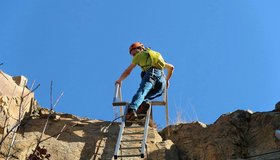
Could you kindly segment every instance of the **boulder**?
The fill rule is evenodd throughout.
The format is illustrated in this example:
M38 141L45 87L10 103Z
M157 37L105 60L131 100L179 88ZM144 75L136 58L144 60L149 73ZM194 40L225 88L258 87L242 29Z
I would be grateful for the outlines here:
M275 132L275 130L280 128L280 114L273 112L258 112L254 113L237 109L235 112L223 115L213 124L203 127L197 123L191 123L175 125L167 127L160 133L164 140L169 139L175 144L178 149L180 159L213 159L217 160L222 159L245 159L262 154L263 154L280 149L280 141L274 137L278 137L279 131ZM168 128L169 128L171 132L169 136L167 133Z

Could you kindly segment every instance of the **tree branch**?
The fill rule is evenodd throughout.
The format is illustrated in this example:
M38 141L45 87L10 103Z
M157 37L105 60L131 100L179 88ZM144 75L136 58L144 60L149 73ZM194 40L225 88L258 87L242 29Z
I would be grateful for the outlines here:
M39 145L42 141L42 138L45 133L50 117L52 114L52 112L54 108L58 103L60 99L63 95L63 91L62 93L56 101L55 105L53 105L53 88L52 90L53 86L53 82L51 80L50 91L50 113L49 113L46 121L42 132L39 138L35 148L33 152L34 155L37 149L38 149Z
M22 123L22 122L24 115L23 109L24 105L23 106L24 100L28 95L32 93L37 89L39 88L40 84L36 86L36 88L32 90L26 95L24 97L24 93L26 86L26 82L25 82L20 99L19 111L18 118L16 121L15 125L10 129L8 130L7 128L7 132L5 136L3 133L3 135L0 142L0 148L1 148L3 143L5 140L10 134L11 133L13 133L12 138L12 140L10 144L8 149L8 153L6 157L7 160L12 157L10 157L11 150L13 146L16 139L17 131L19 127ZM10 118L6 117L5 123L7 123L6 121ZM10 107L11 101L11 100L10 100L9 105ZM4 128L5 128L9 125L5 125ZM15 90L14 88L13 95Z

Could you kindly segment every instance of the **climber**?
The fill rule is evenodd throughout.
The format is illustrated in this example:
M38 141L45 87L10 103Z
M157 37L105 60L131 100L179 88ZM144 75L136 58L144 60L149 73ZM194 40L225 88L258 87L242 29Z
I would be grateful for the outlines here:
M141 81L140 86L136 93L133 97L128 109L126 116L126 120L135 120L137 117L137 110L142 103L142 102L146 102L155 98L161 96L164 91L164 89L169 87L169 80L173 73L174 67L172 64L165 62L160 53L154 51L149 48L145 48L141 42L134 42L129 48L129 53L133 56L132 63L124 71L119 78L115 83L121 85L123 80L127 77L136 66L136 65L140 66L142 70L141 75L142 80ZM167 76L165 77L164 73L164 69L167 69Z

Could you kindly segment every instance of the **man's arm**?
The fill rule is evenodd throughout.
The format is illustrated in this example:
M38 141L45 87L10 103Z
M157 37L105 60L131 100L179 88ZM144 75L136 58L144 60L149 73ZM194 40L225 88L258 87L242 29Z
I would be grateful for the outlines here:
M167 89L169 86L169 79L170 79L172 75L174 70L174 66L171 64L167 63L166 62L165 67L167 69L166 84Z
M127 77L135 67L137 65L135 64L130 64L127 68L121 75L119 79L114 83L118 84L117 83L121 85L122 79L123 81L126 77L127 79Z

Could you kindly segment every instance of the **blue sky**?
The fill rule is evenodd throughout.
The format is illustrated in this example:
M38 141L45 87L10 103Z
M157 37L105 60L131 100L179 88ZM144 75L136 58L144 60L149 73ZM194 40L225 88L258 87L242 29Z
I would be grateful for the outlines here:
M280 38L279 1L275 0L264 1L260 0L221 0L211 1L207 0L143 1L139 2L126 0L119 1L97 0L39 0L9 1L0 1L0 62L5 63L0 69L11 75L24 75L29 78L29 87L34 80L42 86L36 91L36 98L42 106L49 107L50 80L54 81L54 97L58 97L61 91L65 93L55 111L69 113L93 119L112 120L114 116L113 109L111 104L114 92L114 83L123 71L130 63L132 58L128 53L128 46L135 41L140 41L155 50L159 51L167 61L175 66L175 72L170 82L169 99L170 119L171 123L176 122L177 112L181 112L183 120L190 122L198 120L207 124L213 123L220 115L240 109L258 111L271 111L279 100L279 85L280 77L278 64L280 56ZM123 99L129 101L138 87L140 80L140 70L138 67L123 83ZM165 125L164 108L156 107L154 115L157 122L161 126Z

